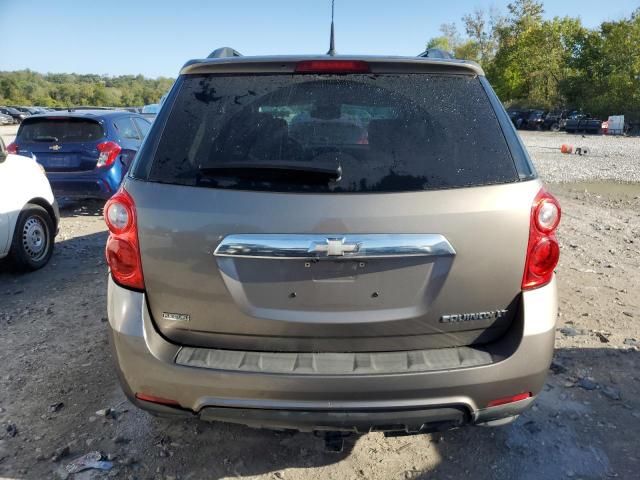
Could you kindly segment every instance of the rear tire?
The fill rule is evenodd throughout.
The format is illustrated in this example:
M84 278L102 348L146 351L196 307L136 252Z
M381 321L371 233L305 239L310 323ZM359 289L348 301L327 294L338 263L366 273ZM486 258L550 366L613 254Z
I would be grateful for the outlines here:
M28 203L20 213L16 224L10 251L10 256L16 268L20 270L36 270L46 265L52 256L55 236L55 230L53 221L49 214L42 206Z

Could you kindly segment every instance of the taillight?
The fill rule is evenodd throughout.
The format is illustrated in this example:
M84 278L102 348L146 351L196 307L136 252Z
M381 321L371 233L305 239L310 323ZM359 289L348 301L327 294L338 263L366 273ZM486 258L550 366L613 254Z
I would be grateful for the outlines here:
M144 401L164 405L174 407L180 407L180 405L177 401L170 399L165 398L146 394L138 392L135 395L136 398Z
M141 264L135 206L133 199L122 187L106 204L104 210L104 218L110 232L106 247L106 259L115 282L123 286L139 290L144 290L144 279Z
M558 263L560 252L559 245L555 233L561 218L561 209L557 200L543 188L539 191L534 200L531 212L529 237L525 267L522 283L522 290L528 290L544 286L551 281L554 269Z
M350 60L311 60L307 61L302 61L297 63L295 70L296 73L370 73L370 69L368 63L364 61Z
M117 157L121 151L121 147L116 143L112 141L107 141L99 144L97 146L99 153L98 161L96 166L99 167L111 166L115 161Z
M19 148L19 147L15 142L11 142L6 148L7 152L10 154L18 154Z
M520 401L525 400L533 396L532 395L531 392L524 392L519 394L506 397L499 398L488 402L487 407L493 407L503 405Z

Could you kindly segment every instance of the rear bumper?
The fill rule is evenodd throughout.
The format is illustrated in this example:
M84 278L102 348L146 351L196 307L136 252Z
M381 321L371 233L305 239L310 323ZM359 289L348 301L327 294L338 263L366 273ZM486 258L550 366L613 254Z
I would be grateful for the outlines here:
M122 176L119 171L115 172L109 169L101 171L99 170L84 172L47 172L47 176L56 197L79 198L90 198L109 199L117 190L122 180Z
M134 403L144 409L160 414L197 415L206 420L219 420L261 427L307 430L388 431L426 431L468 424L498 423L516 416L531 404L532 398L496 407L487 408L489 401L529 391L534 397L543 387L553 351L557 305L555 280L548 286L523 294L520 320L495 346L496 353L509 352L498 361L487 365L450 369L390 374L344 375L309 375L279 374L190 367L175 363L181 346L168 342L155 329L147 310L144 294L123 289L110 280L108 306L112 346L123 389ZM169 407L136 399L136 392L177 401L181 408Z

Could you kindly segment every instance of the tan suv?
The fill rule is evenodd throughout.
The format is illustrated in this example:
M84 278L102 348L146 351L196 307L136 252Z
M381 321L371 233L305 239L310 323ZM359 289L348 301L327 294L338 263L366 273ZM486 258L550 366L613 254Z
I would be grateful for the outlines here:
M105 215L110 231L106 252L110 270L108 305L113 349L124 390L137 406L156 413L186 415L263 427L319 431L419 433L471 424L498 425L512 420L528 406L543 386L553 352L557 304L554 271L560 253L555 233L561 214L557 201L544 189L504 109L476 64L459 60L385 57L240 57L195 60L186 64L162 107L121 191L106 204Z

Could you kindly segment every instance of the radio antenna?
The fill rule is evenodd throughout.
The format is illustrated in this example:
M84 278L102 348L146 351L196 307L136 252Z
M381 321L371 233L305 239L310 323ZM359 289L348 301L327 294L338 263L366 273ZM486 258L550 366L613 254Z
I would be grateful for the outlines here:
M328 53L327 51L327 55L334 56L336 55L335 47L334 28L334 6L335 0L332 0L331 9L331 20L330 41L330 47Z

